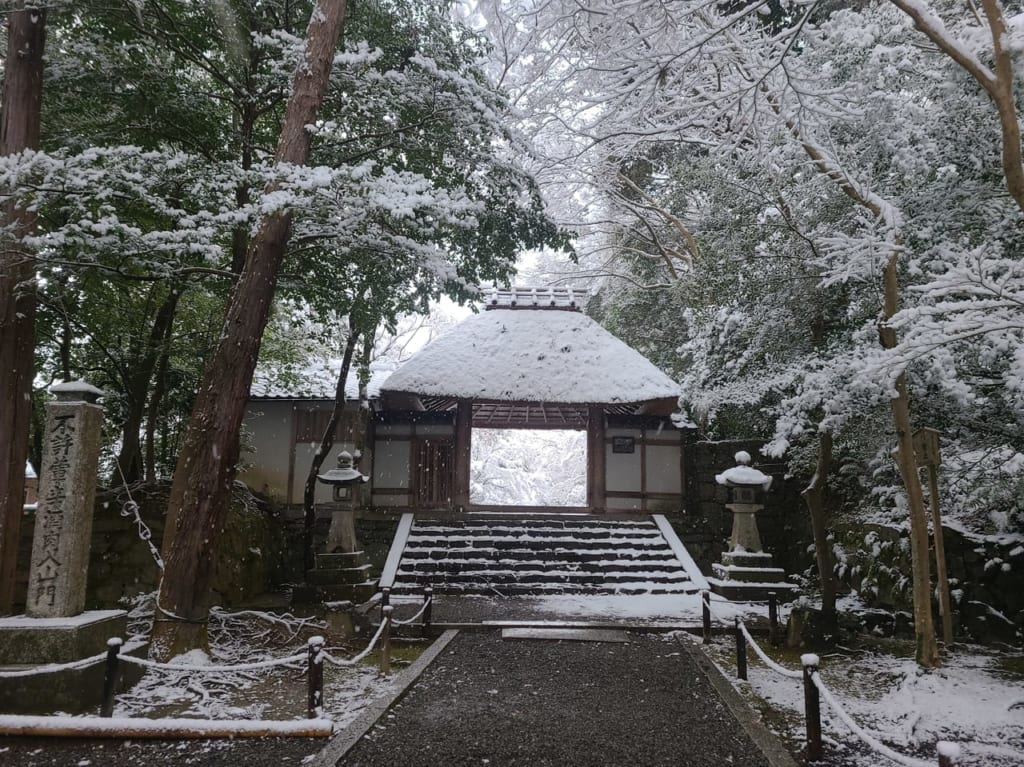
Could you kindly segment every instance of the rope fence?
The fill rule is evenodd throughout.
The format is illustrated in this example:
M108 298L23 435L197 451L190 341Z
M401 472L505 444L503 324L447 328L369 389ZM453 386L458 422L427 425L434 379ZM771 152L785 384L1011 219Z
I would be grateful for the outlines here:
M432 587L425 587L423 604L415 615L404 621L395 621L387 593L383 594L382 621L365 649L351 658L337 658L328 653L323 636L312 636L303 651L284 657L244 663L227 664L166 663L121 653L125 643L121 638L113 637L107 640L107 651L87 658L66 663L47 664L24 669L0 671L0 679L25 677L87 668L101 662L105 663L103 696L101 706L101 717L112 718L115 693L122 674L123 663L155 671L219 674L239 673L281 667L297 668L305 660L308 689L308 717L313 719L322 717L323 689L323 667L325 662L337 667L351 667L360 663L380 645L379 669L382 674L389 674L391 669L391 638L392 626L408 626L420 621L425 634L430 630L433 595Z
M743 680L747 679L746 647L750 646L767 669L789 679L803 679L806 728L806 756L809 763L822 759L822 743L820 698L823 698L833 712L853 733L874 752L904 767L933 767L937 763L904 755L890 748L859 726L826 685L819 672L820 660L816 654L801 655L802 670L789 669L772 660L754 639L743 621L737 616L734 621L737 663L737 677ZM946 741L937 741L936 748L939 767L957 767L961 754L959 745ZM705 643L710 641L710 627L711 609L709 591L703 591L702 598ZM768 634L774 643L777 633L777 612L771 599L769 612L772 625Z

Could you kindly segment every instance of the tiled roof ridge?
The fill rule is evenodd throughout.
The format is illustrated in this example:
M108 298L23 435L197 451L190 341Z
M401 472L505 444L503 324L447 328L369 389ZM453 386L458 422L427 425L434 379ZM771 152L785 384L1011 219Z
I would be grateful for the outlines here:
M513 286L504 288L492 287L486 291L485 309L553 309L573 311L581 311L580 301L585 295L571 286L561 287L547 287Z

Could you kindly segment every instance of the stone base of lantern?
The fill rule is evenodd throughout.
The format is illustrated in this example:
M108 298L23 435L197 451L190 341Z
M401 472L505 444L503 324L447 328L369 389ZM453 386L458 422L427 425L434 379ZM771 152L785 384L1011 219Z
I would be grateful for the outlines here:
M364 551L340 553L325 553L316 555L316 567L306 572L306 584L294 587L292 594L292 603L299 604L345 601L361 603L371 598L377 591L377 581L371 578L371 566Z
M782 568L774 567L772 555L765 552L753 552L737 550L722 553L722 562L712 564L713 576L707 579L712 591L732 601L768 601L770 592L775 592L780 602L784 602L790 599L796 590L796 586L785 581L786 573Z
M57 710L72 713L83 713L100 705L103 687L107 640L112 637L125 638L127 613L121 610L89 611L73 617L41 618L18 616L0 618L0 671L18 671L49 664L65 664L92 658L96 659L84 666L28 676L5 678L0 686L0 712L23 714L51 713ZM127 689L139 679L144 671L141 667L121 663L122 675L121 690ZM122 653L145 657L148 651L148 643L137 642L124 645Z

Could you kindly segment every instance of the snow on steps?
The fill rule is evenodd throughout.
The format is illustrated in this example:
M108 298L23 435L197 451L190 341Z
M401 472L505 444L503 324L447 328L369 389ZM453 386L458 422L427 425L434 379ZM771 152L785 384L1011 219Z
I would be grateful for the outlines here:
M656 524L648 517L613 519L604 517L576 516L569 518L500 515L448 520L417 518L412 524L397 570L393 593L416 593L428 582L438 593L531 594L587 593L600 594L679 594L696 592L698 588Z

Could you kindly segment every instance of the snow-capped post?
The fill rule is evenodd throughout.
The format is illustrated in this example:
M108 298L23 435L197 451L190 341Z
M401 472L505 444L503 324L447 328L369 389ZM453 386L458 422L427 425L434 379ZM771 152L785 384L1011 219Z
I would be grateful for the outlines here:
M710 592L706 590L701 591L702 613L703 643L708 644L711 640L711 626L710 603Z
M381 638L380 659L379 664L380 672L384 675L390 674L391 664L391 645L390 638L392 621L394 606L388 605L382 608L383 622L383 629Z
M381 589L381 620L383 623L385 607L386 608L390 606L390 592L391 590L388 586Z
M323 703L323 660L324 638L318 635L309 638L307 646L308 655L307 660L307 712L308 718L314 719L320 716Z
M50 389L57 399L46 404L45 440L41 470L40 487L29 572L26 615L37 618L70 617L80 615L85 607L86 574L88 567L103 416L103 409L97 402L104 392L82 381L57 384Z
M109 718L113 715L114 698L120 675L120 668L119 655L124 641L118 637L112 637L107 640L107 654L105 666L104 684L100 715L102 717Z
M768 593L769 630L769 641L774 646L778 644L778 616L777 593L773 591Z
M802 654L801 661L803 672L806 730L807 741L806 756L808 762L818 761L822 754L821 717L819 692L812 676L818 672L819 660L818 656L814 654Z
M961 753L961 749L957 744L946 741L939 741L937 744L938 759L939 767L956 767L958 766Z
M431 586L424 587L424 608L422 629L424 637L428 635L431 629L432 617L432 608L433 590Z
M734 623L735 642L736 650L737 678L744 681L747 681L747 664L746 641L741 627L740 618L735 616Z
M763 551L757 525L756 515L763 507L762 494L770 488L773 478L750 465L751 455L745 451L740 451L735 454L737 465L715 476L717 483L729 489L729 502L725 506L733 512L733 520L729 551L752 552L759 552Z

